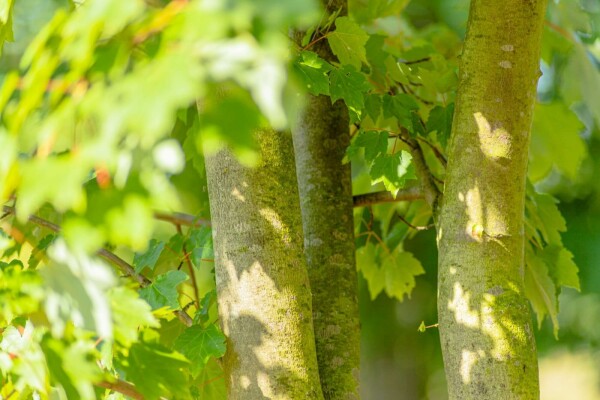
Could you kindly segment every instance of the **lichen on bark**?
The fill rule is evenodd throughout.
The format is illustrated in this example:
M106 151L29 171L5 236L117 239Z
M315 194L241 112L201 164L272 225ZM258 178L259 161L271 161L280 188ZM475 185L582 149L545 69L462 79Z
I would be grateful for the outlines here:
M529 308L523 292L524 248L524 201L529 137L539 69L540 45L546 0L509 0L498 2L487 0L472 0L459 75L459 84L443 201L438 226L439 264L439 326L450 399L539 399L537 358Z
M293 130L293 135L304 232L304 251L307 259L310 282L313 295L313 318L320 375L325 399L349 400L358 398L360 351L360 335L357 293L358 289L353 230L353 207L350 165L341 163L350 141L348 110L340 100L332 105L330 97L309 95L300 111ZM329 62L336 60L326 41L320 41L310 49ZM345 15L347 11L346 1L331 1L324 4L328 13L340 11L340 15ZM298 44L304 34L300 32L295 35Z
M211 209L215 257L215 269L219 315L223 330L228 339L224 364L230 400L247 400L268 398L287 399L322 399L314 340L310 287L303 250L303 237L291 135L287 133L264 130L255 133L260 155L259 165L253 168L242 166L227 148L205 158Z

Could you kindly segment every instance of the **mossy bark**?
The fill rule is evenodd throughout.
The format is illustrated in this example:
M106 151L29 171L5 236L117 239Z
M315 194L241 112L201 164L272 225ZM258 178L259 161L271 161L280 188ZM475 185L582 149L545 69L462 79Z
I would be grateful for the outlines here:
M320 376L325 399L358 399L358 380L360 357L360 334L358 304L358 292L353 229L353 207L350 164L341 164L350 140L348 110L340 100L331 105L331 98L324 96L308 96L293 130L293 136L304 233L304 251L307 259L310 282L313 295L313 319ZM336 60L325 40L310 48L328 61ZM341 16L346 13L346 1L332 1L325 4L329 13L342 8ZM301 39L302 34L297 34L297 41Z
M539 70L539 55L546 0L472 0L467 32L459 74L459 84L443 201L438 228L439 254L439 326L450 399L539 399L537 357L529 307L523 292L524 250L524 197L529 138Z
M248 400L269 398L286 399L322 399L314 340L310 288L302 245L303 237L291 134L264 130L255 135L260 151L261 161L256 168L243 167L227 149L206 158L206 166L212 218L219 314L223 330L228 339L224 365L228 383L229 400Z

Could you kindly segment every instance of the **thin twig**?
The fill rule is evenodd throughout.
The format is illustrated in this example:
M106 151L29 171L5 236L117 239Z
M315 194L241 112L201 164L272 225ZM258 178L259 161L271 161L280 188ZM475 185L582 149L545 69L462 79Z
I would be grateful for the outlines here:
M139 283L141 287L145 287L151 285L152 281L143 275L136 272L134 267L118 256L108 250L103 248L98 251L97 254L117 267L126 275L132 277ZM43 227L59 234L62 228L58 225L34 215L30 215L28 220L36 225ZM173 310L174 314L187 326L191 326L194 322L188 314L180 310ZM3 213L15 214L16 212L15 207L3 206Z
M429 57L425 57L420 59L410 61L406 60L397 60L401 63L407 65L415 64L429 61L432 59Z
M182 246L183 253L185 261L188 267L194 290L196 298L197 307L199 310L200 304L200 292L196 280L195 271L188 252L187 247L184 239ZM182 233L181 225L176 225L177 232L183 237L183 231Z
M545 24L545 25L559 34L569 41L573 43L577 43L572 34L565 29L547 20L546 19Z
M204 219L188 214L179 212L171 213L156 211L154 214L154 218L162 221L169 222L175 225L189 226L194 227L211 226L211 221Z
M408 226L413 229L419 231L427 230L432 228L436 225L431 224L424 226L416 226L412 224L402 216L400 214L396 214L399 219Z
M318 37L320 38L315 39L302 48L303 51L308 49L312 47L313 45L322 40L328 37L328 34L323 34L325 35Z
M398 192L395 197L389 191L384 191L362 194L353 196L353 203L354 207L362 207L369 206L374 204L394 202L419 200L423 198L423 193L420 187L416 186L403 189Z
M437 159L439 160L441 164L445 167L447 166L447 160L440 150L433 144L426 139L422 137L418 136L417 139L427 144L432 150Z
M405 89L407 91L414 97L421 102L426 105L433 105L434 103L432 101L426 100L422 97L417 94L416 93L410 86L406 86L402 85Z
M438 206L441 193L436 185L432 174L425 160L422 149L419 143L416 139L411 138L409 132L404 128L402 128L406 140L408 141L411 148L411 153L413 157L413 163L417 174L420 179L422 191L425 199L432 209L434 220L437 219Z
M133 278L139 283L141 287L145 287L150 286L152 282L148 278L143 275L136 272L133 266L128 263L124 260L115 254L103 248L97 251L98 255L107 261L118 267L124 274Z
M95 383L96 386L120 393L131 398L135 400L144 400L144 396L138 391L134 385L125 381L121 380L117 380L112 382L107 381L103 381ZM168 400L162 396L158 398L162 400Z

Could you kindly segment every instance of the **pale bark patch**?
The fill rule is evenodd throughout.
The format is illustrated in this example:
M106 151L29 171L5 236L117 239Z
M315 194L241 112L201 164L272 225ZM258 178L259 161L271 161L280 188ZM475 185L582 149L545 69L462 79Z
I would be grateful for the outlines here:
M455 282L454 287L454 295L452 300L448 304L448 310L454 312L455 319L458 323L471 328L479 329L480 322L478 313L470 308L470 302L471 294L464 292L460 282Z
M468 384L471 382L471 372L473 368L478 361L485 356L485 352L479 350L476 352L463 349L462 353L462 357L460 367L460 372L463 383Z
M503 158L509 158L511 153L512 145L512 138L509 132L507 132L503 127L494 128L481 112L476 112L474 115L475 120L478 127L478 132L480 143L480 147L482 151L487 157L495 160Z

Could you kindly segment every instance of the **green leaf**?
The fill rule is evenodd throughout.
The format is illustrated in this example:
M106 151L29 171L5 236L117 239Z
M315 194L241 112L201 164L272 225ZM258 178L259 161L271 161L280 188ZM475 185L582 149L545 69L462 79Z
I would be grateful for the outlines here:
M12 22L14 0L3 0L0 4L0 54L1 56L3 46L5 41L13 41L14 39L13 35Z
M550 195L538 193L529 182L527 186L526 209L526 237L529 242L526 247L525 293L529 299L538 317L538 321L540 325L547 314L552 318L556 336L558 329L557 313L558 309L558 297L562 286L568 286L580 290L578 274L578 269L572 259L572 255L563 245L560 233L566 231L566 223L556 205L557 201Z
M190 370L193 378L196 378L201 371L206 365L211 358L218 358L223 356L226 350L225 341L225 337L220 331L216 325L213 324L205 328L199 325L195 325L186 329L176 340L174 346L175 350L186 356L192 363Z
M349 155L357 152L359 148L364 148L364 155L366 162L371 163L379 154L386 154L388 145L388 139L389 133L386 131L363 131L361 130L351 144L349 151Z
M116 284L116 280L110 268L98 260L81 253L73 253L66 245L63 240L57 240L48 250L51 261L47 266L40 270L40 275L45 279L47 291L45 306L47 316L51 323L51 329L54 336L61 337L68 323L72 323L77 327L89 330L106 339L112 338L112 323L110 306L105 292Z
M374 123L376 123L381 112L382 106L382 100L380 95L374 94L369 95L365 96L365 108L367 115L371 118Z
M596 66L592 62L584 46L580 42L574 46L574 52L568 59L567 65L562 75L562 82L561 93L568 104L578 101L582 101L594 118L596 126L600 128L600 75Z
M427 134L426 130L426 126L417 112L413 111L410 115L411 115L411 125L407 128L412 137L421 136L426 136Z
M195 381L197 383L196 387L191 388L194 399L202 400L227 399L226 379L223 379L224 373L223 369L220 364L215 361L209 363L202 370Z
M245 157L240 161L250 164L256 161L254 153L255 144L252 135L261 123L261 115L259 110L248 94L236 87L229 89L228 96L223 96L216 93L207 98L202 111L200 129L197 139L197 151L203 151L213 153L220 149L224 143L229 144L234 152L244 152ZM233 114L237 118L230 118Z
M385 288L386 294L390 297L394 297L401 301L406 294L410 299L410 294L416 283L415 276L423 274L425 272L420 262L410 253L402 251L400 252L394 252L383 261L382 267L385 272Z
M546 246L541 250L536 250L536 255L544 260L549 270L549 274L555 285L557 294L559 294L561 286L567 286L580 291L580 287L578 275L578 269L572 259L573 257L572 253L562 246L562 244L551 244Z
M303 51L295 61L293 65L294 70L300 78L305 87L310 94L317 96L321 94L328 95L330 94L329 87L329 81L328 72L332 70L333 66L322 59L314 52L307 51Z
M97 366L95 358L91 352L90 346L84 342L78 342L71 344L55 339L47 334L42 341L41 346L45 356L50 374L51 382L60 385L64 390L68 399L90 399L95 398L93 382L97 382L100 379L101 373Z
M206 293L203 297L200 302L200 308L196 312L194 316L194 324L205 325L209 320L211 307L216 303L216 289L212 289Z
M370 89L370 86L363 74L359 72L353 67L349 65L345 65L341 68L333 69L330 73L330 90L332 104L339 99L343 99L349 109L351 118L355 121L359 121L362 114L362 110L364 106L364 93Z
M177 310L181 308L178 299L179 295L177 289L178 285L187 280L187 274L178 270L174 270L157 276L152 284L140 290L140 296L149 303L153 310L164 307L168 307L173 310Z
M205 262L214 258L214 252L212 238L212 231L210 227L202 226L203 227L194 228L191 232L188 240L189 246L192 250L191 258L194 265L198 268Z
M365 246L358 248L356 253L358 270L362 273L366 280L369 288L371 299L375 299L384 289L387 295L402 301L405 295L409 296L415 285L415 276L423 274L424 271L419 261L410 253L402 251L396 251L389 253L380 246L375 246L369 241Z
M370 72L369 76L370 80L376 82L378 87L387 88L389 84L388 79L388 71L386 65L386 61L388 57L392 57L388 52L384 50L386 36L374 34L369 36L369 39L365 46Z
M140 343L134 343L130 349L127 363L124 367L128 381L129 379L144 397L149 400L156 400L167 391L177 398L190 398L189 387L186 370L189 365L188 360L180 353L171 351L159 345L142 342Z
M533 187L529 184L527 189L526 206L526 214L528 222L536 230L540 232L545 243L540 243L541 245L552 244L557 245L562 247L562 241L560 233L566 231L566 223L557 206L558 201L552 196L547 194L537 193Z
M571 51L574 45L568 36L564 36L547 26L546 25L542 37L541 57L547 64L551 64L555 54L566 55Z
M165 243L161 241L160 242L155 239L153 239L149 242L147 250L143 253L135 253L133 261L133 265L137 273L139 273L145 268L149 268L150 270L154 270L155 265L163 250L165 246Z
M539 257L531 250L526 250L526 264L524 280L524 288L525 294L530 301L534 310L537 315L538 327L540 327L546 315L549 315L553 323L555 336L557 335L559 327L558 318L558 303L555 285L549 275L547 267L543 260Z
M398 16L410 1L408 0L349 0L348 5L351 14L362 22L369 22L374 19L382 19L389 16Z
M347 17L338 17L335 23L337 29L328 35L328 41L332 51L338 58L340 62L345 65L351 65L360 71L361 62L367 63L365 45L369 38L368 34L361 29L359 25Z
M579 135L584 127L576 115L562 103L555 102L550 104L536 104L534 113L530 151L530 157L528 175L532 181L536 182L546 177L554 166L570 180L576 180L582 162L587 156L586 145Z
M92 223L88 219L72 216L63 220L61 232L66 242L71 248L88 253L93 253L102 247L107 240L104 231Z
M92 166L80 157L72 155L65 155L43 159L37 158L28 160L21 165L21 184L18 192L17 213L19 220L24 221L40 207L46 201L51 203L59 211L66 211L72 209L76 211L85 211L86 201L82 186Z
M114 335L116 340L125 345L129 345L137 340L141 328L150 327L158 328L160 325L153 315L150 305L140 298L137 292L126 287L117 287L108 292L108 296L112 312L112 316L114 325Z
M413 157L407 152L403 150L394 154L383 154L375 158L369 172L370 178L373 185L377 183L382 182L387 190L391 192L394 197L400 189L404 187L407 179L416 179L414 168L411 162Z
M32 250L28 262L28 268L33 269L37 268L40 262L44 259L46 251L51 244L53 243L57 235L51 234L43 237Z
M132 194L125 197L123 204L118 207L111 209L106 216L106 221L109 228L110 236L112 242L130 246L134 250L144 249L147 245L153 228L153 214L148 199L136 194Z
M402 93L393 96L387 95L383 95L383 113L385 118L395 117L398 121L399 125L406 128L413 133L413 119L412 114L419 109L418 105L415 101L412 96Z
M437 105L431 110L427 121L426 128L428 132L437 131L437 139L444 149L447 145L447 142L450 136L454 110L454 102L445 107Z
M404 73L402 65L397 61L395 57L391 56L387 56L384 62L387 74L395 81L405 85L409 85L410 83L408 76Z
M4 373L8 368L13 376L13 382L22 387L26 385L35 390L42 392L47 388L48 370L47 362L40 346L39 337L31 321L28 320L23 323L17 323L15 320L13 325L9 325L4 328L0 342L0 364ZM11 360L9 354L16 356Z
M426 330L426 326L424 322L425 321L421 321L420 326L419 324L418 330L419 332L424 333Z
M581 290L579 277L578 273L579 269L573 260L573 254L565 248L561 248L557 260L555 269L556 271L556 276L557 284L567 287L571 287L579 291Z
M360 271L367 282L371 299L374 300L385 287L385 273L379 266L377 260L377 249L371 242L367 242L365 245L357 249L356 254L357 269Z

